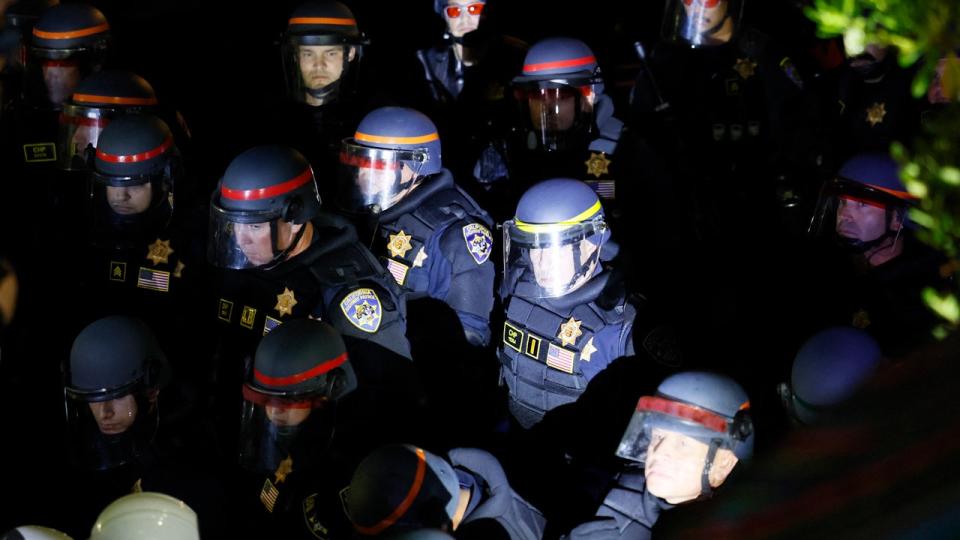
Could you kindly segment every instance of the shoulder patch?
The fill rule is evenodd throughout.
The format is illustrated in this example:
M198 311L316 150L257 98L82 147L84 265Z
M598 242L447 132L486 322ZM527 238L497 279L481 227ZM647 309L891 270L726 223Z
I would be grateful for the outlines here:
M487 261L491 255L493 243L490 231L484 226L478 223L472 223L462 228L464 238L468 251L478 265L481 265Z
M340 303L340 308L347 319L352 325L365 332L374 333L378 330L382 317L382 306L379 298L374 290L367 288L362 288L354 291L346 296Z

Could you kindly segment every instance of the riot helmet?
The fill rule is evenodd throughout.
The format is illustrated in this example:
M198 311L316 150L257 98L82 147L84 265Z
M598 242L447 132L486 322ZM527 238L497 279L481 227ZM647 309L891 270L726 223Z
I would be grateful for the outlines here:
M602 206L596 193L585 183L572 179L558 178L541 182L528 189L520 199L514 218L503 224L504 246L504 279L506 283L524 282L524 296L539 298L561 297L580 288L600 270L601 247L610 237Z
M366 41L359 29L354 15L348 7L340 2L324 0L305 2L295 9L289 19L282 46L283 64L289 95L294 101L319 106L336 101L343 95L354 90L356 73Z
M531 150L537 149L549 152L563 151L568 148L586 147L592 134L596 132L594 106L598 92L602 94L603 86L598 64L591 49L580 40L560 37L544 39L531 46L525 57L521 75L513 79L513 95L521 110L526 147Z
M717 46L730 42L740 27L744 0L666 0L661 30L662 37L665 41L684 45L694 48Z
M0 536L0 540L73 540L73 538L59 531L45 527L39 526L21 526L6 532Z
M133 73L120 71L101 71L92 74L81 81L71 96L63 105L63 111L60 116L60 129L59 146L61 159L60 166L66 170L83 170L87 168L87 151L89 146L96 147L100 135L110 120L123 114L148 112L156 109L157 99L153 89L147 81Z
M321 202L310 164L298 151L277 144L255 147L240 154L229 165L211 197L209 234L207 254L211 263L218 267L239 269L248 268L270 268L283 261L298 244L307 230L309 221L319 213Z
M101 512L91 530L90 540L128 540L134 538L157 540L199 540L198 518L195 512L182 501L162 493L152 492L140 492L126 495L115 500Z
M30 57L27 62L26 94L37 105L58 109L70 97L82 79L100 69L105 60L109 44L109 25L103 14L94 7L79 3L67 3L52 6L44 12L32 30Z
M146 452L154 439L159 422L158 395L162 382L167 376L167 360L150 328L140 320L124 316L109 316L91 323L76 338L71 349L69 361L64 364L64 387L68 434L68 444L74 463L80 467L98 470L110 469L134 461Z
M297 458L320 455L330 442L335 418L336 403L355 389L357 382L341 335L329 324L311 319L296 319L278 326L263 338L256 351L243 390L244 399L239 454L240 463L246 469L266 474L274 472L282 461L295 454Z
M360 122L353 137L344 139L341 145L340 160L340 184L338 194L338 205L346 211L364 211L377 214L393 206L422 182L425 177L439 173L442 168L440 140L436 126L426 115L412 109L400 107L383 107L370 112Z
M28 53L28 45L33 28L44 11L53 6L59 4L59 0L19 0L8 6L4 13L5 25L0 28L0 54L5 55L6 65L5 69L11 69L20 70L25 66Z

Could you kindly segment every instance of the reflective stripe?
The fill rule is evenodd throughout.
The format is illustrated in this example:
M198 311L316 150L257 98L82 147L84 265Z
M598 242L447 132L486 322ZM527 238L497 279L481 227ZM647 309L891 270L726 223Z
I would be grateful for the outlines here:
M340 26L356 26L356 20L351 18L311 17L297 17L289 19L288 24L292 25L303 24L335 25Z
M588 56L579 58L534 64L525 64L522 72L527 73L553 69L571 67L576 67L596 63L596 60L594 56Z
M395 136L381 136L363 133L359 131L355 133L354 139L358 141L385 144L420 144L435 141L439 139L438 133L434 132L426 135L409 137Z
M156 157L160 155L172 146L173 142L172 138L168 137L161 145L151 150L137 154L125 155L117 155L109 154L97 148L96 156L97 158L110 163L133 163L145 161Z
M587 210L568 220L554 223L542 224L533 224L524 222L518 219L514 220L518 229L524 232L535 233L555 232L580 223L597 214L602 208L599 200Z
M74 94L71 100L81 103L104 103L124 105L156 105L158 100L154 97L128 97L106 96L87 94Z
M257 189L243 190L234 190L222 185L221 190L222 197L233 200L242 200L246 201L266 199L287 193L304 185L313 179L312 170L308 167L304 172L292 179L276 185Z
M376 535L392 525L398 520L407 512L419 493L422 486L425 475L427 465L424 451L416 447L415 452L418 459L414 480L406 496L396 508L385 518L379 522L369 527L354 524L354 528L362 534L369 535Z
M662 414L692 421L710 430L722 433L726 433L731 420L711 411L695 406L663 398L650 396L644 396L639 399L636 409L639 412L649 412ZM740 405L739 410L749 410L750 406L749 401Z
M274 377L266 375L254 368L254 378L261 383L274 386L287 386L299 383L314 377L328 372L338 367L346 362L347 358L347 353L345 352L332 359L324 362L310 369L297 374L283 377Z
M110 28L107 22L91 27L76 30L59 32L49 31L44 31L37 28L33 28L33 36L44 39L70 39L88 36L107 31Z
M875 185L869 184L865 184L870 187L877 190L888 194L903 200L918 200L918 198L907 192L903 191L885 188Z

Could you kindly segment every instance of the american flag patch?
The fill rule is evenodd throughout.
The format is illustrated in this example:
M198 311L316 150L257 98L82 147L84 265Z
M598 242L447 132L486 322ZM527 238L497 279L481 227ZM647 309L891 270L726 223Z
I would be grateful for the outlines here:
M141 288L163 292L168 292L169 288L170 272L157 270L153 270L148 268L140 267L138 275L137 286Z
M409 270L409 266L392 259L386 259L386 265L387 269L392 275L397 283L402 286Z
M279 492L272 482L267 478L262 488L260 495L260 499L266 509L272 513L278 497L279 496Z
M572 374L574 365L575 353L551 343L549 346L546 358L546 363L549 367Z
M589 185L597 194L602 199L614 200L616 197L615 180L586 180L585 183Z

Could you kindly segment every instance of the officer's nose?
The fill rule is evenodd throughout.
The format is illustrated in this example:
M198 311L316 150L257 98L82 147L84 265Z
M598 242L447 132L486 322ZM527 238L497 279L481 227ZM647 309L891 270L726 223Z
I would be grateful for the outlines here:
M111 419L115 415L115 411L113 406L112 401L107 401L100 404L99 413L100 418L106 420Z

